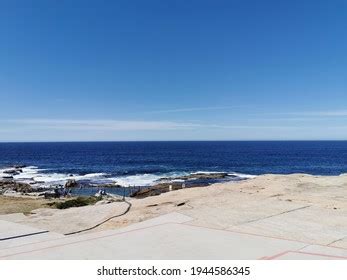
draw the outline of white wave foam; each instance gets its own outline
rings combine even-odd
[[[124,187],[137,186],[150,186],[154,184],[154,182],[155,182],[161,178],[162,176],[151,174],[143,174],[139,175],[132,175],[128,176],[120,177],[113,178],[117,184],[118,184]]]
[[[140,174],[114,177],[110,178],[108,173],[91,173],[83,175],[76,174],[54,173],[49,173],[47,169],[41,169],[35,166],[30,166],[21,168],[22,172],[18,174],[11,175],[3,172],[12,168],[6,168],[0,169],[0,178],[3,177],[13,176],[14,179],[29,183],[40,182],[42,186],[48,186],[56,184],[60,184],[64,185],[69,179],[73,179],[79,181],[85,180],[95,184],[110,183],[115,183],[124,187],[137,186],[151,186],[160,181],[166,181],[162,179],[167,177],[169,181],[183,182],[185,180],[175,179],[177,177],[198,174],[219,174],[227,172],[208,171],[186,172],[173,172],[158,174]],[[243,179],[249,179],[254,178],[257,176],[239,173],[228,173],[228,175]]]
[[[93,173],[82,175],[74,175],[59,173],[43,173],[41,174],[37,174],[37,175],[33,177],[34,181],[40,181],[46,183],[58,183],[63,184],[70,179],[76,180],[79,181],[84,180],[93,181],[104,180],[105,178],[108,174],[104,173]]]
[[[235,176],[242,179],[250,179],[258,177],[255,175],[245,174],[239,173],[233,172],[235,173],[228,173],[228,175],[233,176]]]
[[[29,182],[27,183],[37,182],[41,182],[45,184],[65,184],[66,181],[70,179],[81,180],[88,180],[92,181],[101,179],[100,180],[104,179],[109,174],[103,173],[91,173],[83,175],[77,175],[61,173],[53,173],[43,172],[48,170],[46,169],[41,169],[35,166],[29,166],[20,169],[23,171],[18,174],[8,174],[3,172],[7,170],[11,170],[11,168],[0,169],[0,178],[5,177],[12,176],[15,180],[19,180],[23,182]]]
[[[182,176],[187,174],[189,173],[183,172],[169,172],[171,173],[155,174],[141,174],[125,176],[112,178],[116,183],[124,187],[137,186],[151,186],[158,182],[160,180],[164,178],[172,178],[174,179],[175,177]]]
[[[227,172],[215,171],[196,171],[198,172],[195,172],[189,173],[193,175],[200,174],[223,174]]]

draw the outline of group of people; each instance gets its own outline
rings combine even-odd
[[[66,187],[62,187],[54,189],[54,192],[57,197],[63,197],[61,196],[65,197],[71,194],[71,189],[65,188]]]

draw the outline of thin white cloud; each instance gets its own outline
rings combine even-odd
[[[140,130],[165,130],[190,129],[200,127],[200,124],[159,121],[135,121],[113,120],[71,120],[49,119],[19,119],[17,120],[8,120],[2,122],[9,123],[19,126],[28,128],[33,129],[49,129],[72,130],[92,130],[115,131]]]
[[[12,120],[0,120],[0,142],[9,141],[102,141],[129,140],[248,140],[258,140],[291,139],[295,140],[302,139],[346,139],[347,127],[343,125],[339,126],[332,126],[293,124],[288,125],[267,123],[259,124],[255,121],[227,123],[221,124],[205,123],[158,121],[154,121],[114,120],[110,119],[104,120],[72,120],[50,119],[14,119]]]
[[[31,130],[45,130],[49,129],[54,130],[64,130],[87,131],[153,131],[176,130],[215,129],[229,130],[234,129],[300,129],[304,127],[302,126],[265,125],[260,125],[252,124],[248,125],[240,124],[219,124],[197,123],[181,122],[159,121],[138,121],[116,120],[72,120],[50,119],[17,119],[13,120],[6,120],[0,121],[0,123],[12,125],[6,129],[20,130],[24,128]]]
[[[341,120],[346,120],[347,116],[347,110],[332,110],[330,111],[305,111],[299,112],[301,111],[295,112],[277,112],[256,114],[252,114],[252,117],[260,116],[257,118],[247,120],[251,121],[272,121],[270,122],[277,121],[294,121],[303,122],[312,121],[316,122],[318,121]],[[265,119],[264,116],[268,116]]]
[[[341,119],[341,117],[331,117],[331,118],[316,116],[318,117],[312,116],[308,117],[310,116],[304,117],[306,116],[303,116],[299,117],[281,117],[265,118],[261,118],[253,119],[253,121],[272,122],[270,123],[277,122],[318,122],[322,121],[331,120]]]
[[[327,117],[347,117],[347,110],[332,110],[330,111],[315,111],[301,112],[297,112],[287,113],[290,115],[304,116],[308,116]]]
[[[325,111],[321,112],[311,113],[310,115],[324,116],[331,117],[346,117],[347,115],[347,111],[326,111],[324,112]]]
[[[161,110],[157,110],[145,112],[146,113],[152,114],[167,113],[174,113],[187,112],[204,111],[223,110],[241,108],[245,106],[218,106],[216,107],[198,107],[184,108],[180,108]]]

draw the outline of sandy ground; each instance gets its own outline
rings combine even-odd
[[[124,216],[113,219],[93,231],[98,231],[123,227],[127,225],[142,221],[175,211],[193,218],[190,224],[197,226],[230,230],[293,240],[315,244],[335,246],[347,249],[347,175],[335,176],[314,176],[299,174],[292,175],[265,175],[242,182],[217,184],[202,188],[192,188],[175,191],[158,196],[141,199],[128,199],[132,204],[131,210]],[[33,211],[31,215],[13,214],[0,216],[0,220],[6,220],[25,224],[61,233],[66,233],[92,226],[111,216],[121,214],[128,206],[123,202],[116,202],[63,210],[49,209],[40,209]],[[6,209],[6,206],[1,203],[0,209]],[[41,206],[39,201],[37,206]]]

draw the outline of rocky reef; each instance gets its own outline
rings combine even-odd
[[[132,193],[131,192],[130,197],[139,198],[143,198],[151,196],[156,196],[166,192],[178,190],[182,189],[186,187],[195,187],[193,188],[199,187],[203,187],[208,185],[210,184],[198,184],[186,185],[185,183],[175,182],[171,182],[169,183],[160,183],[150,187],[140,188]]]
[[[192,173],[188,175],[175,177],[171,178],[163,178],[160,180],[207,180],[224,179],[228,177],[235,177],[232,175],[227,174],[229,173],[223,172],[212,172],[208,173],[202,172],[198,172],[196,173]]]
[[[188,187],[200,187],[207,186],[211,184],[228,180],[238,180],[237,176],[223,172],[197,172],[174,177],[163,177],[158,179],[151,184],[129,186],[120,185],[118,181],[101,181],[99,182],[83,178],[84,175],[75,175],[71,174],[64,180],[53,181],[53,180],[40,181],[40,178],[45,178],[45,174],[37,176],[37,172],[24,165],[14,165],[8,167],[2,168],[0,174],[0,194],[12,195],[16,196],[23,195],[38,196],[48,198],[54,198],[79,195],[92,195],[100,192],[134,197],[135,198],[141,198],[158,195],[162,193],[176,190]],[[122,177],[119,181],[122,182]]]
[[[236,178],[236,176],[229,174],[225,172],[198,172],[183,176],[171,177],[165,177],[160,179],[157,184],[149,187],[139,188],[130,194],[131,197],[138,198],[144,198],[150,196],[154,196],[159,195],[166,192],[178,190],[183,188],[200,187],[204,187],[210,185],[214,183]]]
[[[21,182],[17,182],[12,179],[3,179],[5,180],[0,180],[0,194],[4,193],[6,191],[10,191],[22,193],[29,193],[37,190],[35,189],[29,184]]]

